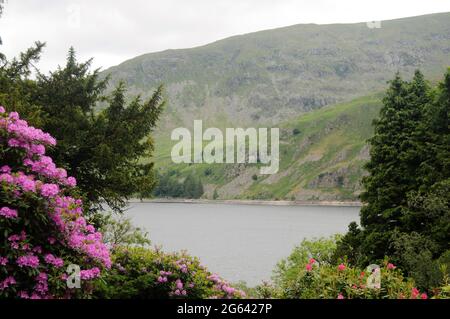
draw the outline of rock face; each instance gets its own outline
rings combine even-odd
[[[336,188],[349,187],[349,181],[347,177],[349,170],[348,168],[341,168],[334,172],[327,172],[321,173],[312,181],[308,185],[309,188]]]

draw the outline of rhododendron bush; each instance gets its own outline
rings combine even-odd
[[[448,298],[449,279],[445,274],[440,287],[426,291],[417,287],[417,283],[411,278],[406,277],[401,269],[386,257],[379,265],[372,264],[364,268],[354,266],[347,262],[346,258],[336,257],[336,242],[342,236],[336,236],[329,238],[321,238],[313,240],[305,240],[293,250],[290,256],[280,262],[277,266],[274,273],[274,286],[264,285],[258,287],[260,294],[267,297],[311,299],[413,299]]]
[[[16,112],[7,113],[4,107],[0,107],[0,280],[0,298],[57,298],[84,297],[91,293],[92,281],[101,276],[102,272],[111,266],[111,262],[108,248],[102,241],[102,235],[83,218],[82,201],[76,198],[76,179],[68,176],[64,169],[56,167],[51,158],[46,155],[46,148],[54,146],[56,142],[52,136],[27,124]],[[66,273],[68,265],[77,265],[81,270],[78,275],[81,280],[80,288],[69,288],[66,282],[71,273]]]
[[[142,299],[153,298],[193,299],[210,298],[245,298],[245,293],[233,287],[217,275],[209,272],[205,267],[200,264],[199,260],[184,253],[165,253],[159,250],[140,247],[115,247],[112,254],[113,265],[103,280],[97,283],[95,295],[100,298]]]

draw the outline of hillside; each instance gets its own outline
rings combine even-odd
[[[205,187],[205,198],[213,199],[214,189],[218,194],[220,199],[273,199],[296,200],[355,200],[361,189],[360,178],[363,174],[362,166],[369,157],[369,151],[365,142],[372,134],[371,122],[378,114],[381,104],[379,95],[357,99],[353,101],[320,109],[280,124],[280,168],[277,174],[260,176],[257,164],[173,164],[170,159],[170,149],[172,144],[169,140],[159,141],[155,160],[158,166],[169,170],[173,176],[182,180],[185,176],[192,175],[200,177]]]
[[[200,176],[206,187],[205,197],[211,198],[215,188],[220,198],[297,199],[354,199],[360,190],[359,180],[363,173],[362,164],[369,154],[364,142],[371,134],[371,121],[377,114],[380,103],[375,93],[385,90],[387,81],[398,71],[408,79],[416,69],[421,69],[428,79],[438,79],[450,63],[450,12],[381,22],[381,28],[369,28],[366,23],[321,25],[311,24],[293,26],[232,37],[199,47],[145,54],[102,72],[111,76],[111,87],[123,79],[130,89],[128,94],[141,94],[146,98],[159,83],[165,83],[168,104],[156,133],[156,166],[165,171],[169,170],[181,180],[190,173]],[[225,127],[278,126],[282,128],[280,172],[272,176],[258,176],[256,167],[247,165],[193,165],[174,165],[169,158],[171,145],[170,133],[173,128],[181,126],[191,128],[194,119],[202,119],[206,127]],[[293,134],[295,127],[301,133]]]

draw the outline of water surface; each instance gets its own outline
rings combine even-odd
[[[131,203],[127,213],[132,219],[134,224],[147,230],[154,245],[162,245],[164,250],[169,251],[187,250],[191,255],[198,256],[204,265],[208,267],[210,271],[216,272],[229,281],[236,282],[240,280],[246,281],[248,285],[253,286],[264,280],[270,279],[273,268],[279,260],[288,256],[294,247],[304,239],[331,235],[345,232],[350,221],[359,221],[359,207],[301,206],[236,205],[224,204],[166,203]]]

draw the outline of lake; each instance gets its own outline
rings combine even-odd
[[[149,233],[153,245],[161,245],[165,251],[187,250],[191,255],[198,256],[202,262],[211,272],[216,272],[225,279],[231,282],[246,281],[249,286],[257,285],[263,280],[269,280],[276,263],[289,255],[293,248],[305,238],[311,239],[315,237],[327,236],[345,232],[349,223],[353,221],[359,221],[359,207],[305,206],[284,206],[225,204],[167,203],[130,203],[127,215],[131,217],[135,225],[146,229]]]

